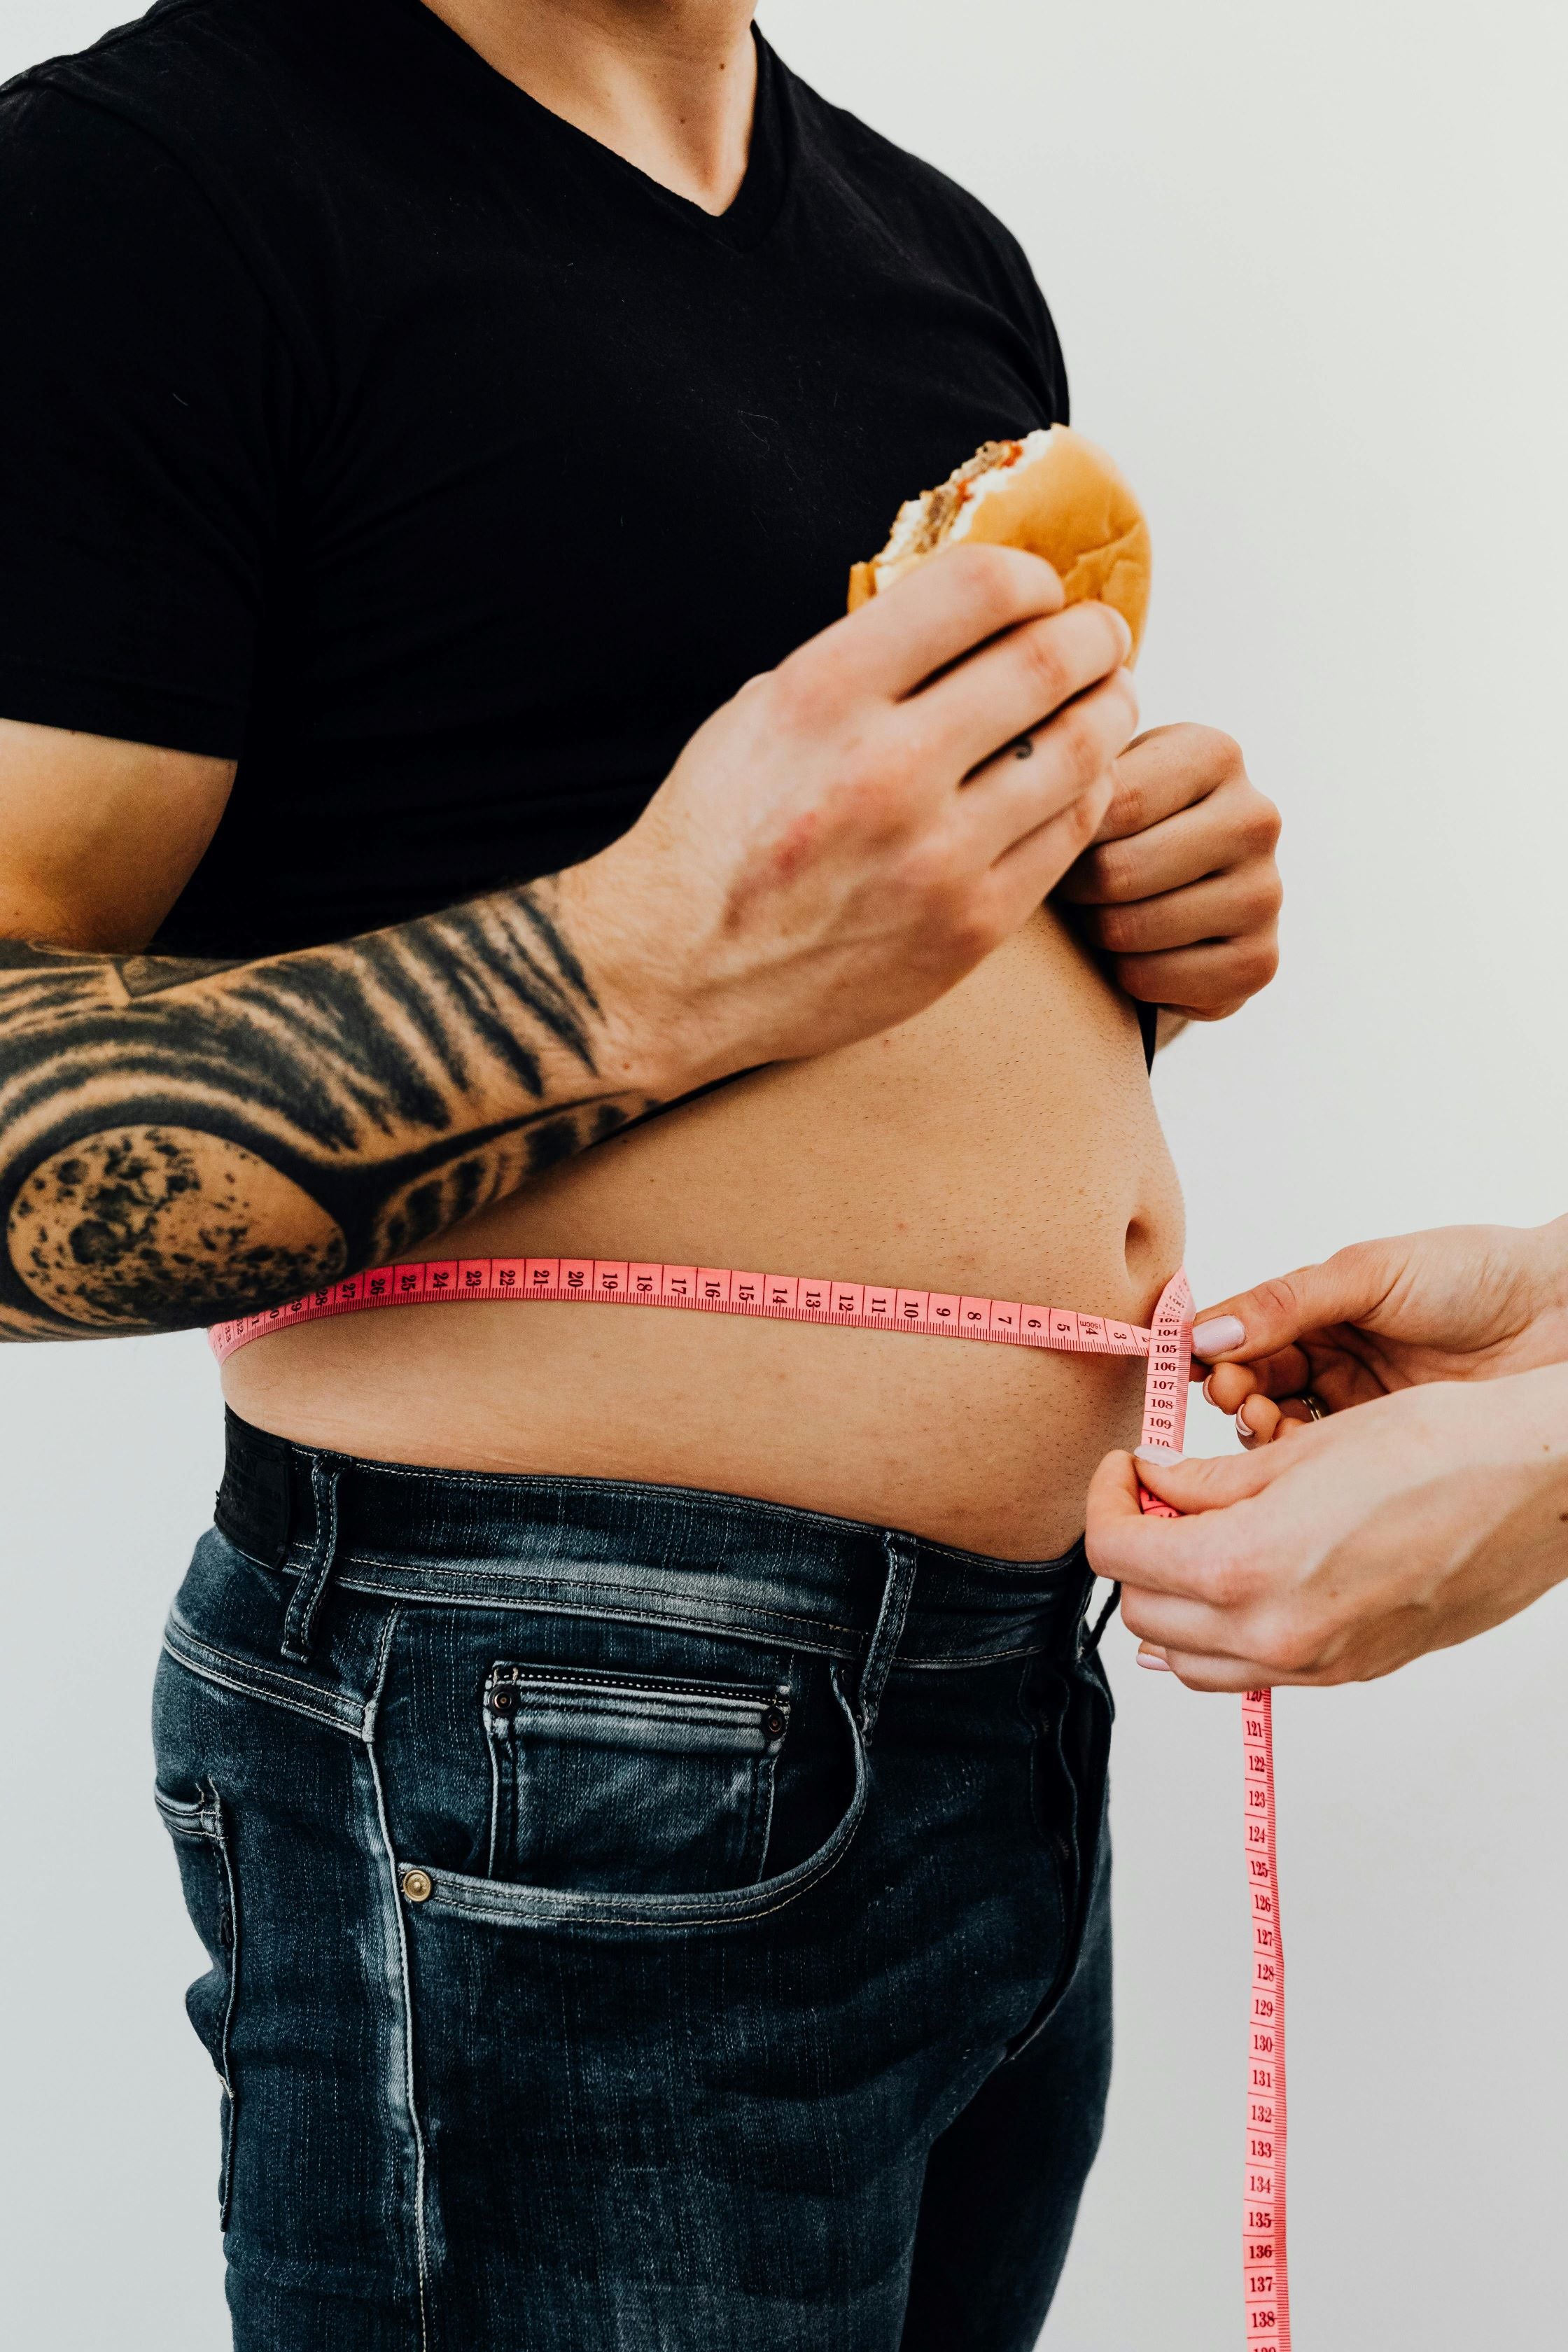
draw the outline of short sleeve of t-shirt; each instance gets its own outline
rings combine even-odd
[[[287,355],[258,288],[195,180],[148,134],[110,112],[33,82],[0,94],[0,717],[233,758],[242,750],[265,576],[273,542],[289,403]]]
[[[986,232],[974,267],[987,271],[998,304],[1013,316],[1036,363],[1051,422],[1066,424],[1071,420],[1067,369],[1055,323],[1027,257],[1012,233],[963,191],[948,184],[954,200],[967,207]]]

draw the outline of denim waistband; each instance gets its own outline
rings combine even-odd
[[[866,1657],[886,1599],[890,1564],[902,1567],[909,1604],[895,1652],[901,1665],[938,1667],[1079,1645],[1092,1579],[1080,1543],[1055,1561],[1016,1563],[952,1549],[907,1533],[762,1501],[683,1488],[586,1478],[442,1471],[376,1463],[300,1446],[258,1430],[227,1413],[226,1462],[216,1515],[218,1530],[251,1559],[300,1580],[296,1605],[305,1633],[325,1584],[414,1603],[584,1613],[748,1636],[853,1660]]]

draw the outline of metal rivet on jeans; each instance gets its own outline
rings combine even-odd
[[[781,1737],[787,1727],[787,1718],[781,1709],[774,1707],[768,1710],[763,1718],[763,1728],[770,1738]]]
[[[422,1904],[434,1894],[434,1882],[428,1874],[422,1869],[412,1868],[404,1872],[402,1879],[402,1891],[405,1899],[412,1904]]]

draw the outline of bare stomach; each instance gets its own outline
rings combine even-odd
[[[1145,1323],[1184,1247],[1182,1197],[1149,1094],[1135,1015],[1047,909],[939,1003],[900,1028],[831,1055],[757,1073],[612,1139],[451,1230],[428,1255],[579,1256],[728,1265],[1035,1301]],[[1087,1482],[1105,1449],[1135,1440],[1143,1378],[1137,1361],[1055,1356],[874,1332],[662,1313],[479,1303],[379,1312],[279,1331],[240,1350],[225,1368],[226,1396],[243,1419],[291,1440],[380,1460],[459,1469],[633,1479],[738,1493],[917,1532],[966,1549],[1017,1559],[1055,1555],[1079,1533]]]

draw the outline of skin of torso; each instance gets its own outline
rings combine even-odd
[[[899,1028],[836,1053],[753,1074],[628,1130],[452,1229],[424,1256],[567,1255],[743,1267],[1051,1304],[1145,1324],[1184,1248],[1181,1192],[1150,1097],[1136,1014],[1048,907],[934,1007]],[[1088,1479],[1106,1449],[1137,1440],[1142,1363],[743,1318],[542,1304],[478,1303],[380,1311],[279,1331],[241,1349],[225,1368],[226,1399],[245,1420],[289,1439],[365,1457],[461,1470],[595,1476],[737,1493],[894,1528],[1005,1559],[1054,1557],[1079,1533]]]

